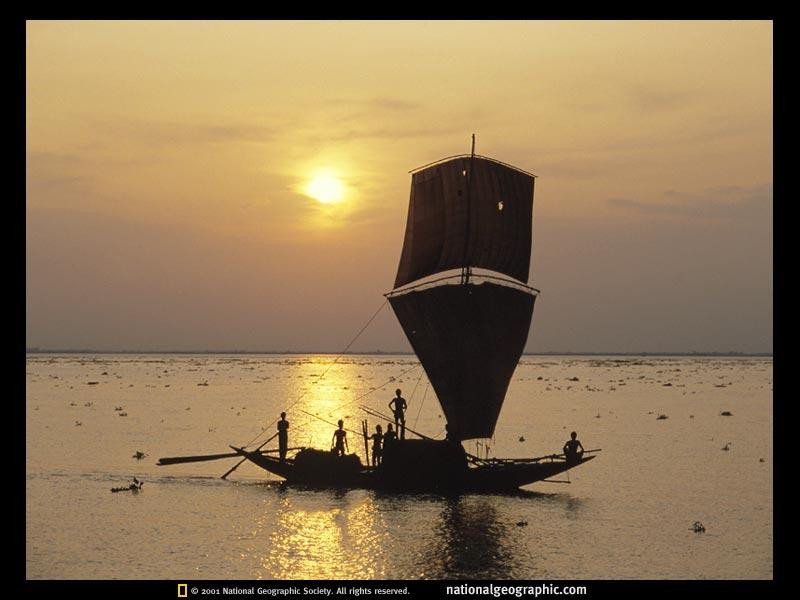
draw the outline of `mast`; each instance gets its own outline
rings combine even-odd
[[[470,271],[468,256],[470,233],[471,203],[470,204],[471,193],[471,180],[473,171],[475,152],[475,135],[473,132],[472,139],[470,159],[467,176],[466,211],[466,224],[464,252],[461,280],[462,285],[466,285],[469,283]]]

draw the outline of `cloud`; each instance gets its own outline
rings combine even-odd
[[[27,195],[35,197],[46,197],[56,193],[62,196],[71,196],[87,194],[91,191],[90,178],[74,172],[83,162],[83,158],[78,155],[66,153],[44,152],[33,152],[28,155],[26,163],[26,179]]]
[[[573,161],[563,160],[565,161],[543,162],[539,162],[534,169],[534,173],[544,177],[569,179],[570,180],[595,178],[604,172],[606,168],[600,165],[592,165],[587,162],[579,163]],[[530,159],[531,164],[535,164],[534,159]]]
[[[464,128],[456,124],[448,126],[446,125],[430,127],[420,126],[406,127],[402,126],[392,127],[377,126],[373,127],[352,128],[344,130],[331,132],[323,136],[313,136],[308,139],[319,141],[325,140],[342,141],[348,141],[368,139],[389,139],[432,138],[462,132]]]
[[[643,86],[638,85],[627,89],[627,96],[634,107],[644,112],[654,112],[680,110],[687,107],[696,102],[699,98],[699,94],[694,90],[682,89],[670,89],[663,87],[656,87],[651,85]]]
[[[113,117],[102,119],[92,119],[94,126],[115,136],[123,136],[129,140],[133,139],[152,144],[174,144],[178,145],[191,144],[237,142],[261,142],[270,140],[285,129],[283,126],[268,126],[250,122],[240,122],[217,120],[209,118],[195,117],[195,121],[158,121],[127,117]]]
[[[418,110],[424,107],[422,104],[398,97],[392,97],[380,96],[365,99],[349,98],[334,98],[327,101],[327,104],[334,106],[342,106],[342,105],[395,112],[409,112]]]
[[[765,214],[765,210],[772,200],[772,183],[749,187],[727,186],[708,188],[701,195],[671,190],[664,191],[664,196],[679,199],[680,203],[642,201],[626,198],[609,198],[608,203],[610,207],[645,215],[702,218],[716,218],[747,219]]]

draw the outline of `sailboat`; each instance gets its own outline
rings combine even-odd
[[[463,441],[492,437],[510,382],[527,340],[538,290],[528,285],[532,240],[532,224],[535,175],[500,161],[475,154],[473,135],[471,153],[448,157],[411,171],[411,189],[405,236],[393,290],[385,294],[439,401],[447,422],[447,438],[439,441],[417,433],[418,439],[399,440],[384,449],[382,462],[378,467],[364,466],[355,454],[342,458],[330,452],[305,448],[283,461],[269,453],[231,446],[235,453],[289,482],[310,485],[434,491],[506,491],[549,478],[595,458],[592,450],[579,456],[551,455],[533,458],[501,459],[475,456],[465,451]]]

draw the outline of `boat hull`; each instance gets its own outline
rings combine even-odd
[[[591,460],[595,456],[586,456],[571,463],[556,457],[534,461],[503,460],[474,465],[464,464],[461,469],[445,464],[434,455],[432,460],[421,463],[417,461],[393,465],[385,463],[381,468],[363,467],[354,455],[343,458],[319,451],[320,455],[329,455],[330,459],[321,458],[321,462],[313,468],[304,465],[296,458],[283,461],[273,457],[236,448],[239,453],[253,463],[271,473],[285,479],[287,483],[311,487],[334,488],[355,488],[412,492],[452,493],[457,492],[503,492],[514,491],[525,485],[548,479]]]

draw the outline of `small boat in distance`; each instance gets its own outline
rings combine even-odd
[[[555,455],[518,459],[481,458],[465,452],[462,441],[492,437],[510,381],[526,344],[538,290],[528,285],[532,240],[532,224],[535,175],[491,158],[475,155],[473,134],[471,154],[448,157],[412,171],[410,199],[405,236],[393,290],[385,295],[431,384],[447,420],[447,439],[436,440],[417,434],[420,439],[404,439],[385,446],[380,466],[364,466],[355,454],[341,457],[331,452],[305,448],[283,461],[267,452],[231,446],[236,454],[292,483],[314,486],[333,486],[416,491],[509,491],[556,475],[594,458],[591,450],[575,456]],[[384,416],[366,409],[369,414]]]

